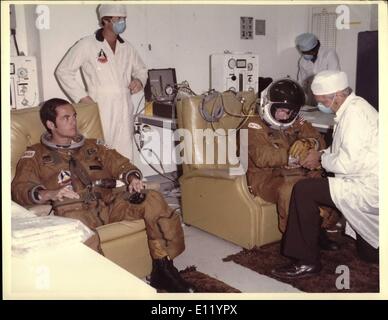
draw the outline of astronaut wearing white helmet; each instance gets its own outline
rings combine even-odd
[[[355,244],[359,256],[362,260],[373,263],[378,263],[379,259],[379,143],[378,112],[364,99],[355,95],[349,87],[347,77],[344,72],[327,70],[317,74],[312,83],[311,88],[317,101],[321,102],[335,113],[335,123],[332,146],[320,151],[311,150],[308,155],[300,164],[306,168],[313,168],[320,163],[327,172],[333,172],[333,176],[311,179],[306,179],[295,184],[291,199],[289,217],[286,231],[283,238],[283,254],[293,259],[291,264],[275,268],[272,273],[281,278],[300,278],[318,274],[322,268],[319,249],[317,245],[319,217],[318,212],[318,205],[323,205],[339,209],[346,221],[345,232],[356,240]]]
[[[263,120],[267,122],[271,127],[279,129],[285,129],[291,126],[296,120],[301,108],[305,103],[305,95],[301,86],[295,81],[288,78],[275,81],[267,88],[262,92],[259,109],[259,113]]]
[[[310,145],[318,149],[325,148],[325,141],[318,131],[309,123],[298,117],[299,112],[305,101],[305,95],[300,85],[292,79],[286,78],[274,81],[261,95],[261,102],[258,108],[258,114],[249,118],[244,128],[248,130],[248,163],[247,178],[250,189],[253,195],[258,196],[268,202],[276,203],[279,217],[279,230],[284,233],[287,223],[288,210],[293,184],[312,175],[320,175],[319,169],[310,171],[297,166],[300,158],[292,157],[292,162],[289,151],[298,141],[302,145]],[[326,220],[322,223],[325,227],[330,228],[329,217],[333,222],[335,213],[326,211]],[[322,233],[322,247],[328,248],[331,244],[323,238],[326,233]]]

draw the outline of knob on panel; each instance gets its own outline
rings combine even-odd
[[[27,76],[28,72],[26,68],[19,68],[17,71],[17,73],[18,77],[23,78],[25,78]]]
[[[165,88],[165,93],[168,95],[172,95],[174,90],[173,91],[173,87],[171,85],[167,85]]]
[[[234,69],[236,66],[236,60],[233,58],[231,58],[230,60],[229,58],[228,65],[230,69]]]

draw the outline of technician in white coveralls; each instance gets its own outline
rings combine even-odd
[[[340,70],[340,63],[336,52],[334,49],[322,47],[320,42],[314,34],[310,33],[304,33],[296,36],[295,43],[297,48],[301,55],[301,56],[298,62],[298,68],[297,79],[307,95],[307,105],[316,105],[317,103],[311,91],[311,83],[315,75],[322,71],[329,70]],[[324,108],[321,104],[317,104],[322,112],[328,111],[331,109]]]
[[[290,265],[277,267],[272,271],[276,276],[284,278],[299,278],[317,274],[322,268],[320,258],[318,241],[319,237],[320,225],[319,205],[335,208],[341,211],[346,221],[346,234],[356,239],[356,246],[359,257],[368,262],[377,263],[379,258],[379,145],[378,112],[364,99],[355,95],[349,87],[347,77],[344,72],[327,70],[317,74],[312,83],[311,87],[316,99],[335,113],[335,123],[332,146],[322,151],[311,150],[306,158],[301,163],[302,167],[313,168],[320,164],[327,171],[335,174],[331,177],[301,180],[295,184],[291,198],[287,228],[283,238],[282,254],[294,259]]]
[[[147,68],[133,46],[119,36],[126,28],[126,9],[124,5],[100,5],[98,9],[100,22],[102,26],[95,34],[83,38],[76,43],[69,51],[59,65],[55,73],[64,90],[74,102],[92,103],[97,102],[98,104],[104,135],[107,144],[129,159],[133,159],[132,150],[133,124],[133,106],[131,95],[140,91],[145,85],[147,78]],[[76,75],[81,67],[87,86],[87,91],[76,79]]]

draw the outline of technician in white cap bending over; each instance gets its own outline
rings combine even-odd
[[[307,104],[311,105],[315,105],[317,104],[310,89],[311,83],[315,75],[322,71],[329,70],[340,70],[340,63],[336,52],[334,49],[322,47],[317,37],[311,33],[304,33],[295,38],[295,43],[297,48],[301,55],[300,59],[298,61],[298,68],[297,79],[307,95]],[[318,106],[321,110],[322,105],[318,104]],[[321,111],[330,111],[328,110],[322,109]]]
[[[126,9],[124,5],[117,5],[103,4],[98,7],[99,18],[102,28],[96,31],[95,34],[81,39],[71,48],[57,68],[56,75],[64,90],[74,102],[98,103],[104,135],[107,144],[132,161],[133,113],[133,104],[130,96],[142,90],[147,80],[147,68],[133,46],[119,35],[126,29]],[[87,89],[77,81],[76,76],[81,67],[87,85]]]
[[[272,273],[279,277],[290,278],[298,278],[316,274],[321,270],[318,241],[320,226],[319,206],[329,206],[340,210],[346,220],[346,233],[355,239],[358,253],[361,259],[370,262],[379,262],[379,199],[378,174],[379,170],[378,141],[378,112],[364,99],[355,95],[349,87],[346,73],[338,71],[323,71],[315,77],[311,87],[316,99],[335,112],[335,123],[332,146],[322,151],[311,151],[301,165],[307,168],[314,168],[321,164],[326,171],[334,173],[334,177],[301,180],[294,187],[290,203],[288,223],[283,239],[283,255],[296,259],[296,263],[274,269]]]

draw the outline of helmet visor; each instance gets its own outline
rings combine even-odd
[[[300,106],[299,106],[277,102],[270,102],[269,104],[269,108],[271,116],[277,121],[281,123],[287,124],[292,122],[297,116],[300,110]],[[276,119],[276,111],[281,108],[289,110],[288,111],[288,118],[286,119]]]

